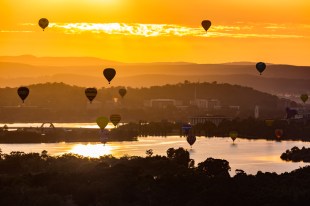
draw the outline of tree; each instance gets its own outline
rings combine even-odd
[[[176,162],[178,164],[182,165],[186,167],[188,167],[190,160],[190,156],[188,151],[181,147],[177,149],[171,148],[170,147],[167,151],[167,157],[172,160]]]
[[[230,177],[229,172],[231,168],[230,169],[229,163],[228,161],[220,159],[208,158],[205,161],[198,164],[198,171],[199,171],[206,174],[207,176],[212,177]]]

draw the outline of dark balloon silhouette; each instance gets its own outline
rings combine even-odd
[[[302,103],[306,103],[308,99],[308,95],[306,94],[302,94],[300,97],[300,99],[304,102]]]
[[[262,72],[266,69],[266,64],[263,62],[258,62],[256,65],[257,72],[258,71],[259,71],[261,76]]]
[[[209,29],[211,25],[211,21],[207,20],[203,20],[201,23],[202,26],[207,32],[208,30]]]
[[[122,98],[126,95],[127,91],[125,88],[121,88],[120,90],[119,88],[119,93]]]
[[[230,131],[229,135],[233,141],[233,143],[236,139],[238,135],[238,132],[234,131]]]
[[[115,69],[111,68],[106,68],[105,70],[104,68],[103,74],[108,81],[110,85],[111,80],[113,79],[116,74],[116,73]]]
[[[44,18],[41,18],[38,23],[39,25],[43,30],[44,32],[44,29],[48,26],[49,22],[48,19]]]
[[[281,138],[283,134],[283,130],[281,129],[276,129],[275,131],[275,135],[277,138]]]
[[[22,99],[22,100],[24,104],[24,100],[28,97],[29,93],[29,89],[26,87],[19,87],[17,91],[18,94],[21,99]]]
[[[117,125],[120,121],[121,120],[121,116],[118,114],[113,114],[111,115],[110,116],[110,120],[113,124],[114,126],[118,126]]]
[[[88,99],[89,99],[90,103],[92,103],[92,102],[96,96],[97,94],[97,89],[95,88],[86,88],[85,90],[85,94]]]
[[[188,135],[187,137],[187,141],[191,147],[195,142],[196,140],[196,136],[194,135]]]
[[[97,125],[99,126],[101,130],[105,129],[105,128],[107,125],[109,121],[110,120],[106,117],[102,116],[103,117],[98,117],[96,120]]]

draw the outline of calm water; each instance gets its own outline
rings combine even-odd
[[[235,169],[242,169],[249,174],[256,174],[258,170],[265,172],[274,172],[278,173],[288,172],[306,165],[305,163],[296,163],[281,161],[280,154],[294,146],[303,147],[301,146],[310,147],[310,142],[290,141],[281,141],[281,142],[261,140],[255,140],[237,139],[233,145],[231,138],[212,138],[198,137],[196,142],[191,149],[185,139],[178,136],[171,136],[166,138],[160,137],[147,137],[139,138],[138,141],[130,142],[112,142],[105,145],[99,143],[57,143],[25,144],[0,144],[3,153],[10,153],[11,151],[36,152],[40,153],[43,150],[47,150],[50,155],[59,155],[70,152],[86,156],[97,157],[103,155],[110,154],[116,157],[120,157],[124,155],[137,156],[145,156],[145,151],[149,149],[153,149],[154,154],[165,155],[168,148],[174,148],[183,147],[189,151],[191,158],[195,160],[196,165],[209,157],[225,159],[229,162],[232,169],[230,174],[235,175]]]

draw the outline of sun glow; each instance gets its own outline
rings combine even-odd
[[[90,143],[86,145],[82,144],[78,144],[73,147],[69,152],[87,157],[98,158],[101,156],[107,155],[111,155],[114,148],[113,149],[110,145],[96,144],[90,144]]]

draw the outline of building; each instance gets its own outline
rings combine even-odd
[[[205,116],[195,116],[190,118],[190,123],[193,125],[195,125],[199,123],[204,124],[206,122],[211,122],[217,126],[224,120],[230,120],[234,119],[232,117],[218,116],[211,116],[207,115]]]
[[[166,108],[170,106],[176,106],[174,107],[181,106],[182,106],[182,102],[174,99],[150,99],[152,100],[148,100],[144,101],[144,105],[145,107],[160,108]]]
[[[200,109],[215,109],[215,107],[220,105],[220,101],[216,99],[195,99],[190,101],[190,105],[195,106],[196,106]]]

